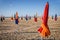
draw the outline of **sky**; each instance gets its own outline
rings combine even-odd
[[[47,1],[48,3],[49,1],[49,16],[54,16],[56,13],[59,17],[60,15],[60,0],[0,0],[0,16],[11,17],[9,16],[14,16],[15,13],[18,12],[19,16],[26,16],[26,14],[29,16],[34,16],[37,12],[38,16],[42,16],[43,12],[44,14],[44,9]]]

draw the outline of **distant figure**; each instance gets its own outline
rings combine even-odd
[[[18,24],[18,19],[15,19],[15,23]]]
[[[57,21],[57,14],[55,14],[55,21]]]
[[[16,12],[15,23],[18,24],[19,22],[19,21],[18,18],[19,20],[18,13],[18,12]]]

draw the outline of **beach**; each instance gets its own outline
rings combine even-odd
[[[19,22],[20,20],[19,24],[15,24],[14,20],[12,21],[11,22],[10,18],[5,18],[5,19],[2,23],[0,20],[0,40],[41,40],[40,32],[39,34],[37,30],[38,30],[39,27],[40,29],[40,26],[42,22],[41,23],[41,18],[40,17],[36,18],[38,19],[36,23],[34,20],[34,18],[31,18],[31,19],[27,21],[25,19],[21,20],[19,17]],[[56,21],[50,17],[49,16],[48,22],[48,26],[51,32],[51,35],[47,38],[41,38],[44,40],[60,40],[60,15],[57,20],[58,21]]]

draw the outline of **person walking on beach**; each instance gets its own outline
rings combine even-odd
[[[16,12],[15,21],[16,24],[20,23],[19,22],[18,12]]]

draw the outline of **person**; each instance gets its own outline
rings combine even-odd
[[[19,22],[19,21],[18,18],[19,20],[18,16],[18,12],[16,12],[15,21],[16,24],[20,23]]]

